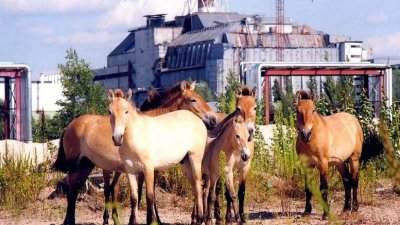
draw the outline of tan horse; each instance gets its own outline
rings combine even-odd
[[[254,141],[253,139],[255,130],[256,110],[257,105],[255,100],[256,88],[250,90],[246,85],[237,91],[237,98],[236,105],[241,111],[241,116],[243,119],[243,123],[249,132],[247,136],[248,140],[247,146],[249,153],[249,158],[245,160],[237,155],[230,153],[236,152],[232,142],[230,148],[223,149],[228,160],[224,166],[226,173],[226,187],[225,196],[227,200],[226,219],[226,223],[229,224],[233,222],[232,211],[233,208],[235,220],[239,223],[246,223],[246,217],[244,211],[244,203],[247,177],[250,171],[252,159],[254,155]],[[221,217],[219,198],[220,190],[214,188],[208,197],[210,202],[215,202],[215,206],[216,223],[221,223]],[[235,170],[239,170],[239,186],[238,195],[235,194],[233,175]],[[216,113],[219,123],[227,116],[222,113]],[[222,140],[216,140],[214,145],[217,143],[222,143]],[[210,211],[205,207],[210,218]],[[221,186],[218,179],[217,187]],[[229,143],[226,143],[225,147],[229,147]],[[215,178],[219,176],[218,174],[214,174]],[[210,186],[211,190],[214,186]],[[207,170],[207,167],[202,169]]]
[[[172,112],[155,117],[151,117],[144,115],[137,111],[135,106],[130,101],[131,93],[124,95],[119,89],[114,92],[110,89],[109,96],[111,102],[109,106],[110,119],[112,130],[112,138],[115,145],[119,146],[119,152],[124,165],[125,172],[128,174],[131,196],[137,197],[137,181],[135,176],[143,172],[145,176],[147,208],[147,224],[158,223],[154,201],[154,172],[169,168],[179,163],[185,158],[189,160],[191,167],[191,175],[197,210],[196,215],[196,219],[200,225],[203,219],[203,204],[201,196],[201,178],[202,174],[201,165],[204,154],[207,136],[207,130],[203,122],[196,116],[192,113],[186,110],[181,110]]]
[[[250,141],[249,143],[249,133],[243,117],[243,113],[239,107],[234,112],[230,114],[221,122],[217,126],[214,130],[223,130],[218,132],[219,134],[217,138],[211,140],[207,145],[207,149],[203,161],[203,178],[205,181],[205,192],[203,197],[203,201],[208,201],[205,205],[205,212],[207,212],[207,216],[206,218],[207,224],[212,224],[212,208],[214,205],[217,197],[216,194],[217,182],[219,178],[219,157],[220,151],[224,152],[226,161],[224,167],[227,179],[227,192],[230,199],[233,199],[233,206],[236,220],[240,223],[242,222],[236,206],[236,195],[233,186],[233,173],[235,168],[241,170],[249,165],[249,159],[253,157],[253,153],[250,149],[254,147]],[[221,222],[219,207],[219,203],[217,202],[216,212],[217,218],[216,217],[217,223]]]
[[[116,196],[119,191],[118,179],[123,169],[123,164],[119,157],[118,148],[114,146],[111,138],[103,138],[111,134],[111,126],[108,117],[95,115],[84,115],[74,120],[68,125],[60,139],[60,145],[57,159],[54,165],[54,169],[68,173],[68,183],[69,187],[67,213],[63,224],[75,224],[75,206],[79,188],[83,185],[94,166],[95,165],[103,169],[105,184],[104,190],[106,205],[110,203],[110,189],[112,190],[113,212],[114,224],[120,224],[115,206]],[[180,109],[187,109],[193,112],[198,116],[210,127],[215,126],[215,117],[211,109],[203,99],[194,92],[195,82],[190,85],[183,81],[164,91],[159,94],[156,100],[161,104],[169,102],[168,106],[157,107],[154,103],[151,110],[149,109],[144,113],[150,115],[158,115]],[[106,206],[103,216],[103,224],[108,224],[109,214]],[[133,206],[129,224],[137,223],[134,213],[135,206]],[[110,188],[110,171],[120,171],[115,173],[114,179]],[[138,203],[131,199],[133,205]]]
[[[358,210],[357,190],[358,186],[359,160],[361,155],[363,140],[363,134],[361,126],[356,117],[348,113],[341,112],[328,116],[322,116],[317,113],[313,97],[304,91],[298,91],[296,94],[298,101],[296,107],[297,116],[296,125],[298,131],[298,135],[296,145],[296,150],[299,157],[306,167],[317,167],[320,172],[320,188],[324,204],[324,209],[323,218],[325,219],[329,214],[329,208],[327,198],[327,192],[328,186],[327,182],[328,170],[329,165],[335,166],[341,174],[345,189],[345,202],[343,211]],[[312,194],[307,183],[307,173],[306,175],[306,185],[305,189],[306,195],[306,203],[305,210],[303,215],[308,215],[312,212],[312,207],[310,202]],[[346,164],[347,160],[350,165],[350,174]],[[353,190],[353,200],[351,205],[351,190]]]

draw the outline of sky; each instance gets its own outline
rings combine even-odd
[[[65,63],[66,50],[72,48],[77,50],[79,57],[90,63],[91,69],[102,68],[106,66],[107,55],[128,35],[128,30],[145,25],[144,15],[162,13],[167,13],[167,19],[172,19],[177,15],[183,15],[187,13],[189,8],[195,9],[192,3],[188,8],[185,0],[0,0],[0,62],[26,63],[31,67],[33,79],[37,79],[41,73],[45,74],[58,72],[57,65]],[[307,24],[313,28],[332,35],[342,35],[349,36],[354,40],[363,41],[366,47],[372,47],[373,57],[390,57],[400,60],[400,0],[285,0],[285,18],[291,18],[296,24]],[[221,4],[231,12],[237,12],[251,15],[258,14],[267,17],[275,17],[275,0],[224,0]]]

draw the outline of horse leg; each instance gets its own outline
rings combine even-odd
[[[194,193],[193,193],[195,196],[195,186],[194,179],[192,175],[192,170],[190,160],[189,162],[188,158],[184,158],[181,164],[180,164],[182,169],[190,184],[193,189]],[[192,211],[191,216],[191,225],[196,224],[196,212],[198,211],[197,207],[196,200],[194,202]]]
[[[115,225],[119,225],[120,223],[118,213],[119,202],[118,201],[118,197],[120,190],[120,185],[119,180],[121,173],[119,172],[114,172],[114,176],[110,187],[111,191],[112,201],[112,207],[111,205],[112,211],[112,216]]]
[[[353,192],[352,211],[355,212],[357,212],[359,207],[358,198],[357,199],[358,191],[359,173],[359,156],[358,158],[353,160],[351,157],[350,162],[350,167],[352,182],[351,181]]]
[[[137,221],[138,209],[137,205],[138,201],[138,196],[137,189],[138,185],[137,184],[137,180],[136,175],[129,173],[127,173],[127,178],[128,176],[130,194],[131,208],[131,214],[129,220],[129,225],[138,224]]]
[[[154,190],[154,200],[155,198],[154,203],[155,211],[158,223],[161,224],[162,224],[159,216],[157,205],[156,196],[155,197],[156,193]],[[154,177],[157,177],[158,173],[158,171],[154,171]],[[153,187],[155,191],[155,188],[156,183],[155,181]],[[144,179],[144,174],[143,177]]]
[[[320,173],[320,190],[322,195],[323,205],[323,211],[324,211],[323,215],[323,219],[327,219],[327,218],[329,215],[328,193],[328,184],[327,180],[328,174],[328,162],[325,160],[321,160]]]
[[[203,156],[199,157],[198,155],[192,154],[189,159],[190,160],[192,175],[192,179],[195,196],[196,204],[196,214],[197,224],[202,224],[204,217],[203,203],[202,194],[202,162]]]
[[[309,216],[311,214],[312,208],[311,202],[312,196],[312,192],[310,190],[310,185],[311,185],[309,181],[309,176],[306,171],[305,176],[305,186],[306,202],[305,209],[302,215],[303,217],[305,216]]]
[[[85,158],[84,157],[81,161],[82,168],[78,167],[77,171],[71,172],[67,175],[68,185],[69,188],[67,198],[67,211],[65,219],[63,224],[66,225],[75,225],[75,215],[76,201],[78,194],[78,190],[83,187],[84,184],[93,168],[94,168],[94,164],[89,160]]]
[[[206,223],[210,225],[212,225],[212,214],[213,210],[212,210],[215,203],[216,197],[216,184],[218,179],[218,175],[216,174],[211,174],[209,177],[209,179],[207,181],[208,184],[205,191],[207,193],[207,209],[206,213],[207,213]]]
[[[110,224],[108,223],[109,215],[109,210],[112,206],[110,204],[110,171],[103,170],[104,188],[105,206],[103,216],[103,225]]]
[[[238,202],[236,194],[234,189],[233,174],[233,169],[232,171],[233,166],[225,169],[227,171],[226,178],[227,197],[229,198],[229,202],[231,203],[234,213],[235,219],[238,223],[241,223],[241,221],[239,221],[240,217],[238,209]],[[227,214],[228,216],[228,211]]]
[[[344,212],[351,210],[351,206],[350,202],[351,198],[351,178],[347,167],[345,163],[341,163],[341,164],[336,165],[336,167],[341,175],[345,190],[345,202],[344,206],[343,211]]]
[[[238,197],[239,203],[239,211],[240,219],[242,223],[246,223],[246,217],[244,211],[244,204],[245,196],[246,184],[247,176],[250,170],[250,168],[251,162],[249,161],[247,165],[241,170],[241,179],[239,183]]]
[[[218,179],[216,185],[215,193],[216,195],[216,199],[214,205],[214,216],[216,220],[216,223],[217,225],[222,224],[222,219],[221,206],[220,201],[221,201],[222,183],[221,179]]]
[[[232,222],[234,222],[232,218],[232,200],[230,196],[229,197],[229,192],[227,187],[225,185],[225,190],[226,206],[226,211],[225,220],[225,224],[232,224]]]
[[[150,166],[148,166],[145,171],[145,175],[146,193],[147,211],[146,218],[147,224],[158,224],[155,206],[154,181],[154,167]]]

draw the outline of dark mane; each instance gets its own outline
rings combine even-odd
[[[241,91],[243,96],[251,96],[251,91],[248,86],[243,86]]]
[[[300,90],[296,92],[296,96],[301,100],[312,100],[312,98],[311,94],[310,94],[303,90]]]
[[[165,103],[170,100],[172,96],[175,96],[181,92],[181,82],[174,84],[172,87],[165,89],[161,91],[151,91],[149,92],[149,96],[145,100],[140,107],[140,111],[144,111],[151,110],[157,108]],[[190,84],[186,82],[186,88],[190,90]]]
[[[124,92],[120,89],[116,89],[114,92],[114,96],[117,97],[123,98],[124,96]]]

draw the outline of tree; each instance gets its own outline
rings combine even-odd
[[[84,60],[79,58],[77,51],[73,49],[67,50],[66,63],[64,64],[59,64],[58,67],[61,73],[61,81],[63,88],[62,93],[65,98],[64,100],[59,100],[55,103],[62,108],[57,113],[55,117],[60,121],[59,125],[61,129],[68,125],[73,119],[81,115],[90,113],[93,114],[105,114],[107,110],[108,101],[106,97],[104,88],[102,85],[93,82],[94,74],[89,64]]]
[[[393,90],[393,100],[397,102],[400,102],[400,89],[397,87],[400,87],[400,69],[397,69],[393,71],[393,80],[392,84]]]
[[[197,82],[195,88],[195,92],[201,96],[206,102],[209,102],[214,101],[214,97],[209,88],[207,83],[204,81],[199,81],[201,82]]]
[[[274,83],[272,89],[275,102],[279,101],[282,105],[282,112],[284,116],[284,117],[288,117],[295,111],[293,110],[294,104],[294,98],[292,81],[291,77],[285,77],[283,80],[284,84],[284,88],[282,88],[277,80],[274,80]]]
[[[234,111],[235,111],[236,105],[236,98],[237,92],[241,86],[236,74],[234,72],[230,71],[227,76],[227,84],[225,87],[225,93],[224,93],[217,97],[218,102],[218,106],[217,104],[218,109],[220,112],[228,114]]]
[[[315,96],[316,98],[318,97],[317,84],[315,76],[309,76],[309,80],[307,81],[306,85],[309,90],[310,94]]]

